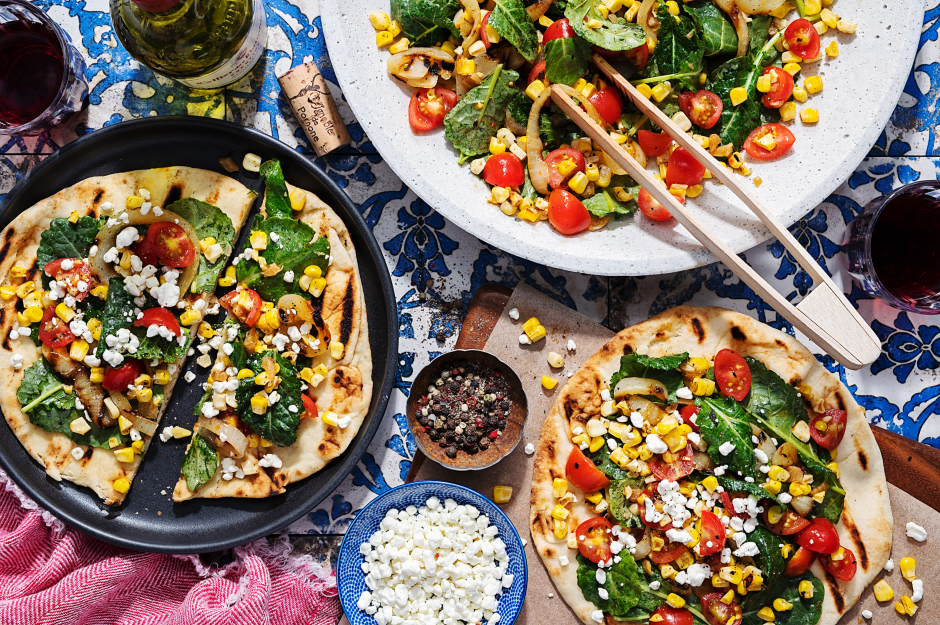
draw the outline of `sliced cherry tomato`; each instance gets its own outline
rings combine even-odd
[[[648,461],[648,465],[653,474],[660,480],[666,480],[675,481],[690,474],[694,470],[693,451],[691,444],[687,444],[684,450],[678,456],[675,461],[668,463],[663,460],[659,455],[655,456]]]
[[[568,189],[567,182],[576,172],[584,172],[586,165],[583,154],[578,150],[571,148],[560,148],[553,151],[545,158],[545,162],[550,171],[549,183],[553,189]],[[574,168],[565,175],[557,168],[564,162],[569,160],[574,162]]]
[[[575,447],[569,455],[566,467],[566,477],[570,483],[586,493],[597,491],[607,487],[611,482],[602,470],[597,469],[593,462],[584,455],[579,447]]]
[[[723,102],[718,95],[708,90],[699,90],[695,92],[690,91],[679,94],[679,103],[680,107],[690,121],[704,129],[710,129],[719,121],[723,108]]]
[[[789,51],[795,55],[805,59],[814,59],[820,55],[820,40],[819,35],[812,23],[806,19],[801,18],[793,21],[789,24],[784,33],[784,37],[789,46]]]
[[[118,392],[125,392],[138,376],[143,372],[144,368],[141,361],[134,359],[126,359],[118,368],[109,367],[105,374],[102,385],[106,390]]]
[[[797,544],[817,553],[831,554],[835,552],[839,549],[840,541],[836,528],[832,522],[823,518],[815,518],[799,534],[796,539]]]
[[[714,362],[714,369],[716,381],[722,394],[740,401],[744,400],[750,390],[751,384],[751,372],[745,360],[736,351],[729,349],[722,349],[716,356]]]
[[[556,39],[576,37],[576,33],[566,17],[554,22],[548,27],[543,35],[543,45],[549,41]]]
[[[698,406],[692,405],[685,405],[680,411],[680,416],[683,420],[683,423],[687,424],[692,428],[695,433],[699,432],[699,427],[692,418],[697,416],[700,410]]]
[[[706,167],[700,163],[684,148],[680,146],[675,148],[671,154],[668,162],[665,181],[668,188],[675,184],[682,184],[690,186],[698,184],[703,178]]]
[[[530,71],[528,75],[527,84],[532,82],[536,80],[541,80],[545,81],[545,72],[546,70],[545,61],[541,61],[534,65]]]
[[[638,71],[644,69],[648,61],[650,54],[648,43],[646,42],[637,47],[624,52],[624,54],[630,63],[637,67]]]
[[[694,625],[693,615],[687,610],[664,605],[656,609],[652,616],[658,616],[659,620],[654,621],[651,617],[650,622],[654,622],[658,625]]]
[[[580,524],[576,531],[579,552],[586,558],[593,562],[608,561],[612,559],[611,542],[611,536],[612,524],[604,517],[595,517]]]
[[[174,314],[169,309],[156,307],[143,311],[143,316],[137,319],[133,322],[133,326],[138,327],[148,327],[152,325],[156,325],[164,327],[170,330],[174,335],[178,337],[182,334],[180,326]]]
[[[672,218],[671,213],[656,200],[652,197],[646,189],[641,188],[638,199],[638,204],[641,212],[649,218],[655,221],[665,221]],[[684,204],[684,197],[676,197],[680,204]]]
[[[623,98],[618,88],[609,86],[597,91],[587,99],[594,106],[601,118],[605,120],[608,124],[615,125],[620,119],[623,108]]]
[[[188,267],[194,260],[196,256],[195,246],[182,227],[173,222],[167,221],[150,224],[145,238],[147,245],[155,253],[160,264],[176,268]]]
[[[791,131],[783,125],[775,123],[769,123],[761,126],[752,131],[744,143],[744,149],[749,155],[759,160],[773,160],[788,152],[795,142],[795,137]],[[773,136],[772,148],[768,149],[758,141],[768,141],[764,138],[769,134]]]
[[[148,265],[159,266],[160,264],[160,259],[157,251],[145,236],[144,238],[137,241],[132,248],[134,254],[140,258],[144,266]]]
[[[733,500],[730,494],[726,491],[721,491],[721,497],[722,503],[725,509],[733,516],[744,519],[749,517],[745,514],[737,513],[734,508],[733,504]]]
[[[775,534],[784,536],[794,534],[809,526],[810,522],[791,510],[782,508],[775,505],[765,505],[765,510],[763,513],[763,520],[770,531]],[[782,510],[782,514],[776,523],[770,521],[770,515],[775,515]]]
[[[846,410],[830,409],[822,413],[814,414],[810,422],[810,432],[813,439],[821,446],[829,450],[835,450],[841,442],[844,436],[846,427],[847,415]]]
[[[43,316],[40,322],[38,336],[42,343],[53,349],[60,349],[70,344],[75,338],[68,325],[55,314],[55,306],[50,305],[45,311]]]
[[[504,152],[504,153],[492,155],[487,161],[482,172],[483,179],[490,185],[503,187],[522,186],[525,181],[525,176],[524,167],[521,160],[514,154],[510,152]]]
[[[621,51],[617,50],[608,50],[604,48],[600,47],[596,45],[592,45],[592,52],[600,55],[605,58],[614,58],[621,55]]]
[[[805,573],[816,559],[816,553],[804,547],[799,547],[796,552],[787,563],[784,573],[786,577],[797,577]]]
[[[857,562],[856,557],[853,551],[846,548],[842,548],[842,558],[839,560],[834,559],[839,554],[820,554],[819,557],[820,562],[825,569],[836,578],[843,581],[851,581],[855,576],[857,569]]]
[[[670,543],[659,551],[652,551],[650,554],[650,558],[654,563],[661,564],[672,562],[676,560],[689,551],[687,547],[680,543]]]
[[[549,197],[548,210],[548,215],[551,225],[562,234],[573,235],[587,230],[591,222],[590,214],[581,202],[572,194],[565,190],[555,188]]]
[[[780,108],[789,98],[792,94],[794,86],[794,82],[790,73],[779,67],[771,66],[764,69],[763,75],[770,76],[771,84],[771,89],[762,96],[762,104],[770,108]]]
[[[719,517],[707,509],[702,510],[700,525],[700,540],[696,548],[700,556],[709,556],[720,552],[724,547],[726,540],[725,528]]]
[[[255,291],[249,288],[240,289],[231,291],[219,300],[220,304],[230,313],[236,317],[239,321],[249,327],[253,327],[260,317],[262,310],[262,300],[259,294]]]
[[[656,133],[642,129],[638,131],[638,142],[645,155],[649,157],[661,155],[665,153],[672,142],[672,138],[667,133]]]
[[[311,418],[318,418],[318,409],[316,404],[313,399],[306,394],[302,394],[302,400],[304,408],[304,417]]]
[[[645,499],[648,498],[652,500],[654,509],[659,512],[663,511],[664,504],[663,500],[658,498],[657,492],[659,484],[654,482],[647,486],[641,495],[640,502],[640,510],[639,515],[644,524],[653,529],[664,531],[664,532],[674,528],[671,522],[661,526],[660,522],[648,521],[646,518],[646,508]]]
[[[728,605],[722,601],[723,593],[718,592],[704,594],[700,599],[700,603],[703,614],[709,625],[740,625],[743,620],[743,612],[740,606],[737,602],[732,602]]]
[[[410,124],[414,133],[421,133],[429,131],[441,125],[447,113],[451,110],[458,100],[457,94],[445,88],[436,87],[429,89],[423,89],[415,92],[409,102],[408,115]]]
[[[486,49],[489,49],[491,45],[489,38],[486,31],[489,18],[492,13],[491,11],[486,13],[481,22],[480,35],[482,41]]]
[[[80,259],[59,259],[46,264],[44,268],[44,273],[55,280],[60,287],[69,295],[80,301],[84,300],[97,283],[87,263]],[[63,269],[61,265],[67,261],[71,263],[71,269]]]

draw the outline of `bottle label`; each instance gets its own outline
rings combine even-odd
[[[202,76],[191,78],[176,78],[177,81],[192,88],[201,89],[211,89],[223,87],[237,81],[246,75],[254,66],[263,53],[266,47],[267,36],[265,11],[262,0],[254,0],[252,24],[244,41],[239,49],[233,56],[211,72]]]

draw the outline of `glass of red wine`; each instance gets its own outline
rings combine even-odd
[[[85,77],[86,66],[81,55],[70,43],[67,34],[43,11],[29,2],[18,0],[0,0],[0,135],[33,135],[42,133],[65,121],[86,105],[88,86]]]
[[[897,308],[921,314],[940,314],[940,210],[940,180],[917,182],[907,185],[869,203],[858,217],[850,223],[843,244],[848,272],[863,290]]]

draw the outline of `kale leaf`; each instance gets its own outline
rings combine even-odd
[[[764,625],[764,621],[757,616],[757,612],[768,603],[768,598],[781,598],[794,606],[788,611],[776,611],[775,625],[816,625],[821,618],[823,601],[826,595],[825,589],[821,581],[810,572],[806,572],[802,576],[793,578],[780,577],[775,584],[765,586],[766,590],[759,592],[750,593],[742,600],[743,618],[743,625]],[[811,599],[805,599],[801,597],[798,588],[801,581],[809,581],[813,586],[814,592]]]
[[[259,172],[265,183],[266,194],[265,201],[265,213],[268,218],[291,218],[293,213],[281,165],[278,160],[270,160],[263,163],[260,167]]]
[[[90,249],[94,245],[95,237],[103,226],[103,221],[93,217],[80,217],[74,224],[63,218],[57,218],[52,220],[48,229],[42,232],[37,250],[37,265],[41,269],[50,262],[63,258],[85,259]]]
[[[95,355],[100,359],[107,347],[106,337],[116,334],[121,328],[129,328],[136,319],[133,298],[125,288],[122,277],[112,277],[108,283],[108,292],[104,310],[100,318],[102,325],[99,344]]]
[[[642,528],[644,525],[639,516],[630,512],[629,507],[632,503],[624,496],[624,487],[629,487],[635,490],[644,490],[646,486],[643,478],[628,478],[620,480],[612,481],[609,487],[609,509],[610,513],[619,523],[623,528]]]
[[[597,566],[582,555],[578,554],[577,582],[585,598],[600,609],[616,618],[626,617],[631,610],[638,607],[648,612],[654,612],[663,602],[664,594],[650,588],[632,556],[625,550],[619,554],[622,560],[606,570],[606,581],[603,587],[608,591],[608,600],[601,599],[598,591],[601,587],[596,578]]]
[[[257,374],[262,371],[262,361],[264,357],[271,357],[280,366],[279,375],[281,382],[276,391],[280,396],[278,401],[269,406],[263,414],[254,414],[250,401],[252,396],[261,389],[255,385],[253,377],[244,379],[236,391],[236,398],[238,405],[238,413],[243,421],[262,437],[281,447],[289,446],[296,441],[298,427],[304,411],[302,398],[301,383],[297,368],[277,352],[270,350],[252,356],[247,359],[247,367]],[[295,407],[296,412],[290,410],[291,406]]]
[[[597,217],[604,217],[609,215],[620,216],[630,216],[638,209],[638,198],[640,187],[632,178],[626,175],[614,175],[608,187],[596,187],[594,195],[581,201],[591,214]],[[614,187],[622,187],[626,192],[631,194],[632,198],[627,202],[622,202],[616,198],[613,192]]]
[[[764,587],[768,587],[774,584],[781,576],[786,566],[786,561],[783,556],[779,545],[786,542],[786,538],[774,534],[762,525],[758,525],[748,536],[748,541],[756,544],[760,552],[755,558],[756,562],[762,573]]]
[[[703,48],[699,43],[694,24],[687,15],[673,16],[664,3],[660,3],[656,13],[660,23],[656,48],[643,71],[637,75],[642,79],[670,80],[689,90],[699,89],[699,76],[703,68]]]
[[[488,152],[489,141],[505,123],[505,114],[509,103],[518,91],[513,85],[519,78],[518,72],[505,69],[501,65],[496,67],[481,84],[468,92],[444,118],[445,136],[460,153],[460,164],[472,157]]]
[[[457,0],[391,0],[391,10],[392,18],[398,22],[402,29],[402,34],[407,37],[412,46],[431,46],[446,40],[452,35],[459,36],[459,31],[453,22],[455,15],[461,6]]]
[[[689,16],[695,26],[698,37],[702,44],[705,56],[724,55],[735,54],[738,46],[738,37],[734,27],[724,13],[709,0],[698,0],[681,6]]]
[[[182,474],[190,491],[194,492],[209,480],[215,473],[218,467],[219,460],[216,450],[207,440],[197,433],[194,433],[190,444],[187,449],[181,469]]]
[[[537,56],[539,49],[539,44],[537,31],[524,6],[522,0],[495,0],[495,7],[489,15],[487,23],[494,28],[499,35],[506,40],[528,61],[533,61]]]
[[[532,105],[532,101],[521,91],[515,91],[509,102],[508,107],[509,112],[515,122],[521,126],[526,127],[528,122],[528,118]]]
[[[676,393],[684,384],[682,375],[677,369],[680,364],[689,358],[689,354],[685,353],[657,358],[650,357],[645,355],[633,353],[621,357],[621,363],[620,370],[612,375],[610,389],[615,389],[617,384],[621,379],[630,377],[649,378],[654,379],[662,383],[667,388],[667,403],[674,403],[676,399]]]
[[[226,262],[228,256],[232,250],[236,232],[230,218],[219,208],[206,202],[192,198],[185,198],[174,202],[166,209],[179,215],[192,226],[200,240],[210,237],[215,239],[223,249],[224,254],[213,263],[209,262],[204,255],[200,254],[200,264],[198,272],[190,287],[192,293],[209,292],[213,290]]]
[[[574,85],[576,81],[587,73],[591,57],[591,44],[583,38],[575,36],[551,40],[544,44],[546,79],[552,83],[559,83],[569,85]]]
[[[565,10],[565,14],[576,33],[592,44],[611,51],[621,51],[633,49],[646,42],[646,34],[642,26],[628,22],[619,16],[615,23],[599,14],[597,6],[602,3],[598,0],[570,0]],[[596,29],[587,28],[586,20],[596,20],[602,24]]]
[[[708,444],[708,455],[719,465],[727,465],[730,470],[755,478],[759,475],[757,471],[753,446],[751,441],[752,431],[748,415],[742,407],[732,398],[719,395],[696,398],[696,404],[701,409],[695,420],[702,437]],[[728,455],[723,455],[718,448],[725,443],[734,444],[734,448]]]

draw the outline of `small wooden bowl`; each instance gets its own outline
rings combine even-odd
[[[511,367],[492,354],[479,350],[453,350],[434,359],[418,373],[414,380],[406,406],[407,422],[419,449],[430,459],[447,468],[460,471],[485,469],[492,466],[513,451],[521,439],[528,413],[527,399],[520,379]],[[508,396],[512,403],[510,413],[506,418],[506,426],[502,433],[488,449],[472,454],[460,450],[456,458],[449,458],[441,447],[424,432],[415,415],[419,399],[439,376],[441,372],[449,368],[451,364],[459,360],[476,362],[501,372],[509,386]]]

